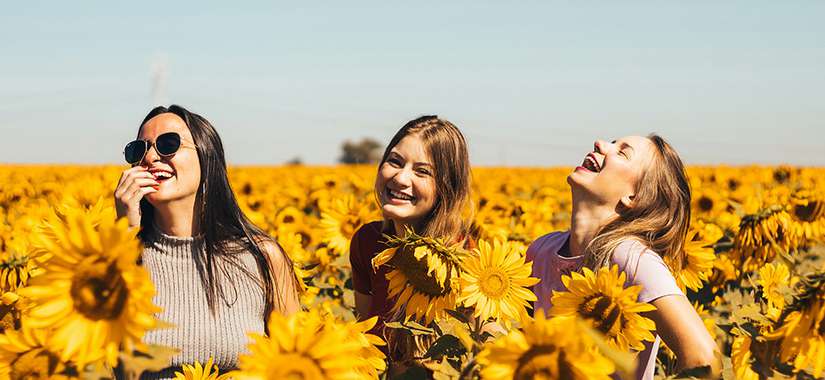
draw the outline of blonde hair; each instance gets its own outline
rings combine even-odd
[[[691,217],[691,192],[684,166],[677,152],[661,137],[652,133],[648,138],[654,146],[654,158],[639,180],[631,207],[621,207],[618,216],[602,227],[585,249],[585,266],[594,269],[609,265],[612,253],[621,242],[628,239],[635,239],[660,255],[666,261],[673,271],[680,271],[685,260],[682,248],[688,231]]]

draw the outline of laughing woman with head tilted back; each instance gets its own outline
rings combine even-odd
[[[211,357],[221,370],[237,368],[239,354],[245,352],[249,332],[264,334],[266,319],[271,312],[291,313],[299,309],[297,280],[288,257],[273,239],[249,221],[240,209],[229,184],[221,139],[206,119],[179,106],[156,107],[145,117],[138,131],[138,139],[128,144],[124,153],[132,167],[123,172],[114,194],[118,217],[127,217],[131,226],[140,226],[139,236],[143,243],[142,263],[150,273],[157,292],[153,301],[164,310],[156,316],[175,327],[148,332],[143,341],[179,349],[166,370],[141,376],[150,379],[173,378],[176,368],[197,361],[204,363]]]
[[[553,312],[554,293],[567,290],[562,275],[587,268],[594,271],[604,267],[617,266],[626,276],[626,285],[641,286],[636,302],[656,306],[644,314],[655,322],[655,339],[646,343],[638,356],[637,379],[653,379],[658,348],[662,340],[676,354],[680,368],[688,369],[702,368],[706,376],[717,376],[721,364],[717,358],[718,348],[698,315],[677,285],[672,271],[678,271],[685,259],[682,248],[690,222],[690,190],[682,161],[674,149],[657,134],[646,137],[629,136],[610,142],[598,140],[582,162],[568,177],[572,200],[570,230],[553,232],[539,238],[528,247],[527,258],[533,262],[533,276],[542,279],[534,288],[537,298],[536,308]],[[617,316],[618,308],[612,308],[603,326],[623,333],[631,331]],[[609,304],[602,303],[592,308],[581,307],[582,312],[598,319]],[[558,304],[558,310],[566,307]]]

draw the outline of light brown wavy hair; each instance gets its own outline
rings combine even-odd
[[[691,215],[691,192],[686,172],[683,163],[675,149],[661,137],[655,134],[647,136],[654,147],[654,157],[638,182],[635,194],[630,207],[620,207],[617,217],[602,227],[595,237],[586,248],[584,266],[594,269],[609,265],[612,253],[621,242],[628,239],[635,239],[660,255],[674,272],[681,270],[685,259],[685,254],[682,248],[688,232]]]
[[[434,115],[428,115],[409,121],[395,134],[386,148],[378,167],[378,171],[386,162],[392,149],[405,137],[414,135],[420,138],[432,164],[434,173],[436,200],[432,210],[416,226],[411,226],[418,235],[443,239],[449,244],[466,244],[469,237],[473,211],[471,196],[471,175],[468,150],[464,136],[455,125]],[[384,337],[387,342],[390,358],[394,365],[404,367],[412,365],[419,365],[418,360],[432,342],[431,337],[415,337],[396,329],[385,329]],[[405,307],[401,307],[399,311],[388,318],[391,322],[403,320]],[[385,219],[383,223],[384,233],[394,233],[392,221]],[[375,188],[376,199],[382,190]]]

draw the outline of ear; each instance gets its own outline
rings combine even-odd
[[[632,208],[633,202],[634,197],[635,199],[635,195],[631,194],[629,195],[623,196],[620,200],[620,204],[621,204],[623,208],[628,209]]]

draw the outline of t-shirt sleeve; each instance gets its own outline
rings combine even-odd
[[[525,254],[525,262],[531,262],[535,261],[538,254],[540,253],[545,242],[551,238],[555,233],[550,234],[546,235],[540,237],[531,243],[528,247]]]
[[[625,286],[638,285],[642,287],[638,297],[639,302],[649,303],[661,297],[671,295],[683,295],[669,269],[660,256],[637,241],[629,240],[622,243],[615,249],[611,261],[627,274],[627,282]]]
[[[367,254],[361,247],[360,241],[364,231],[364,226],[354,234],[350,243],[350,262],[352,269],[352,279],[353,289],[358,292],[364,294],[372,294],[371,278],[372,266]]]

